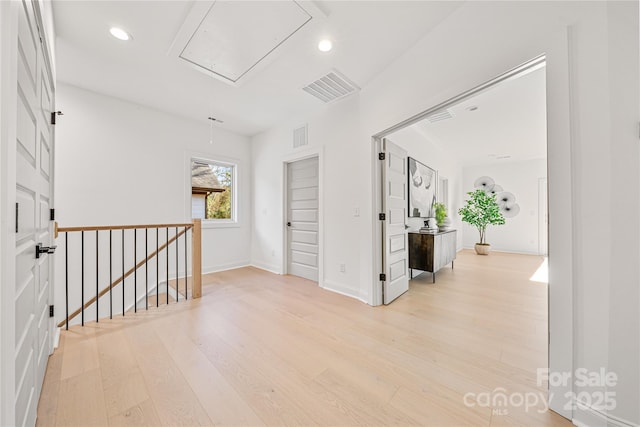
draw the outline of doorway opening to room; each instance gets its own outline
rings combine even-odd
[[[374,305],[397,303],[419,307],[431,327],[457,331],[467,344],[503,348],[495,363],[506,363],[535,372],[549,367],[549,318],[547,260],[548,231],[547,172],[547,140],[546,57],[540,56],[486,83],[436,106],[380,133],[373,137],[373,157],[374,207],[378,221],[374,224],[374,274],[379,280],[374,288]],[[487,227],[486,237],[492,248],[490,256],[476,255],[473,247],[480,237],[477,229],[461,221],[458,211],[475,190],[495,198],[506,224]],[[443,207],[450,221],[434,218]],[[439,325],[440,317],[448,321]]]
[[[381,243],[378,254],[381,277],[380,302],[388,304],[408,290],[410,280],[427,276],[434,284],[439,270],[446,266],[452,267],[458,251],[472,248],[482,237],[474,227],[462,221],[458,211],[470,197],[469,193],[477,190],[496,198],[504,225],[489,225],[484,233],[494,252],[501,252],[546,257],[548,239],[546,85],[546,64],[543,55],[479,87],[451,99],[374,137],[376,156],[374,169],[377,173],[374,194],[380,194],[377,209],[381,214],[376,241]]]

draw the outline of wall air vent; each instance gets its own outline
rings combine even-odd
[[[308,143],[308,133],[307,131],[308,125],[306,124],[293,130],[293,147],[296,148],[307,145]]]
[[[453,118],[453,117],[452,113],[448,110],[443,110],[445,111],[438,112],[429,116],[426,118],[429,122],[433,123]]]
[[[329,103],[341,99],[354,93],[360,89],[360,88],[339,72],[336,70],[332,70],[327,74],[310,84],[302,88],[302,90],[326,103]]]

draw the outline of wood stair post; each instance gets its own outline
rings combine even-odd
[[[193,280],[192,287],[192,298],[200,298],[202,294],[202,265],[201,242],[201,219],[193,219],[192,236],[192,276]]]

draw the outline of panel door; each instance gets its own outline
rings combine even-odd
[[[17,225],[15,245],[16,253],[15,341],[15,412],[17,425],[34,425],[38,401],[49,356],[52,350],[53,319],[49,317],[49,305],[52,300],[52,257],[46,254],[36,257],[36,244],[41,243],[45,246],[51,246],[52,242],[49,222],[53,183],[53,132],[50,122],[50,115],[53,110],[53,96],[51,76],[44,61],[44,54],[31,2],[23,1],[19,9],[17,92],[16,163],[16,199]]]
[[[318,282],[319,244],[319,164],[318,157],[311,158],[288,163],[287,169],[287,269],[289,274],[306,278]]]
[[[383,303],[387,305],[408,290],[408,237],[406,229],[406,222],[408,205],[407,192],[407,151],[388,140],[383,140],[383,149],[385,156],[382,174],[384,192],[383,199],[385,218],[383,225],[383,267],[385,271],[386,280],[383,285]]]

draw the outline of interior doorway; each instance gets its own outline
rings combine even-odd
[[[539,224],[537,217],[546,206],[541,206],[539,180],[546,172],[546,100],[544,96],[546,89],[546,60],[544,56],[540,56],[488,82],[438,105],[374,136],[373,171],[374,178],[375,212],[387,213],[385,222],[389,221],[388,209],[389,201],[385,178],[385,163],[379,160],[385,155],[379,152],[383,140],[390,137],[411,156],[427,141],[434,141],[430,146],[431,151],[414,157],[433,171],[437,186],[436,194],[429,199],[444,204],[449,212],[455,213],[462,205],[466,192],[474,190],[483,179],[489,182],[493,193],[504,195],[503,212],[504,217],[515,217],[520,208],[509,191],[513,183],[496,181],[479,173],[471,180],[451,163],[461,163],[464,167],[487,164],[504,166],[509,163],[513,164],[511,174],[515,176],[524,175],[516,161],[537,160],[537,171],[528,176],[527,189],[518,193],[526,209],[519,218],[508,221],[521,224],[526,218],[529,234],[520,240],[526,248],[509,248],[508,236],[514,233],[506,232],[507,239],[504,246],[497,245],[496,250],[539,255],[543,246],[547,246],[545,225],[547,214]],[[506,114],[510,113],[509,102],[526,102],[527,91],[542,94],[542,98],[534,99],[538,109],[535,125],[538,134],[537,142],[530,147],[525,143],[520,144],[525,148],[514,148],[520,141],[507,135],[489,134],[496,139],[502,139],[502,145],[485,146],[472,125],[468,134],[455,135],[462,143],[446,138],[451,134],[450,130],[485,121],[487,117],[477,113],[478,107],[473,103],[479,99],[488,105],[501,103],[500,108],[492,108]],[[389,277],[389,264],[387,254],[390,243],[385,232],[386,226],[374,226],[375,258],[374,276]],[[452,227],[459,229],[457,247],[472,247],[477,237],[458,220]],[[410,215],[406,222],[408,230],[418,231],[426,222],[425,215]],[[381,279],[374,293],[374,306],[384,302],[385,281]],[[501,117],[504,122],[492,127],[502,129],[515,126]],[[441,165],[445,156],[442,152],[449,152],[449,163],[444,167],[431,168]],[[522,109],[519,124],[527,121],[527,111]],[[471,140],[471,144],[465,145],[464,140]],[[469,114],[468,119],[462,118],[463,114]],[[507,96],[504,88],[510,88]],[[436,209],[426,209],[432,213]],[[461,234],[468,236],[466,241]],[[445,124],[445,120],[453,119]]]
[[[320,209],[319,186],[320,164],[318,155],[306,158],[285,163],[286,188],[286,200],[285,204],[286,232],[285,248],[286,257],[285,264],[287,273],[314,281],[319,283],[320,259],[320,235],[319,231],[320,223]]]
[[[374,212],[385,212],[387,195],[384,190],[383,168],[380,163],[380,146],[382,139],[391,137],[398,144],[397,133],[429,118],[431,122],[445,119],[453,106],[464,104],[464,101],[487,92],[500,83],[512,81],[540,69],[546,80],[547,72],[546,55],[541,55],[479,86],[435,106],[373,136],[372,153],[373,200]],[[547,246],[559,245],[559,236],[551,242],[547,229],[548,215],[544,214],[538,223],[539,215],[555,207],[555,215],[562,214],[563,203],[553,205],[558,201],[552,197],[547,198],[546,170],[558,171],[559,164],[567,161],[566,156],[554,157],[553,167],[546,168],[547,135],[558,144],[550,151],[557,156],[560,148],[566,146],[566,141],[560,139],[560,128],[564,130],[566,126],[560,126],[554,116],[552,125],[547,132],[549,118],[545,110],[544,130],[545,170],[543,174],[533,176],[533,186],[528,197],[533,199],[521,213],[522,216],[531,216],[536,218],[530,231],[530,238],[526,241],[532,248],[528,253],[538,256],[547,252]],[[548,364],[550,371],[554,372],[562,369],[570,354],[567,350],[570,345],[558,345],[558,338],[563,335],[564,326],[558,324],[559,319],[564,319],[569,311],[558,312],[561,308],[564,294],[571,284],[562,279],[567,273],[565,268],[560,268],[554,272],[549,271],[550,276],[555,277],[553,293],[550,286],[546,285],[549,302],[547,306],[546,317],[549,327]],[[386,277],[388,266],[385,247],[388,243],[384,228],[376,222],[373,227],[374,235],[373,255],[374,259],[374,277],[378,279],[378,273],[382,272],[381,278]],[[438,185],[439,190],[446,188],[449,194],[437,196],[438,201],[447,203],[449,209],[455,211],[459,208],[454,199],[456,194],[465,194],[450,172],[439,175],[446,179],[446,185]],[[373,305],[380,305],[384,303],[384,280],[375,280],[373,286]],[[570,252],[554,251],[554,256],[558,258],[554,265],[570,256]],[[551,404],[551,409],[564,415],[570,417],[558,402]],[[549,391],[555,395],[565,391],[562,387],[553,387]],[[486,152],[484,156],[490,156],[497,159],[504,153]],[[544,108],[558,107],[544,99]],[[552,325],[548,312],[553,312],[556,320]],[[559,189],[566,183],[559,177],[557,184]],[[550,332],[557,326],[562,327],[554,335]],[[547,81],[541,93],[548,95],[547,88]],[[474,105],[465,105],[469,111],[475,110]],[[556,87],[560,82],[554,81],[551,87]],[[557,298],[553,304],[551,298],[554,294]],[[509,123],[508,115],[504,117],[505,123]],[[421,218],[415,220],[417,224],[423,222]],[[408,226],[413,226],[409,217]],[[440,144],[440,149],[448,148]],[[545,180],[542,188],[541,178]],[[561,96],[567,96],[562,90]],[[402,148],[408,148],[401,143]],[[495,184],[502,184],[496,180]]]

